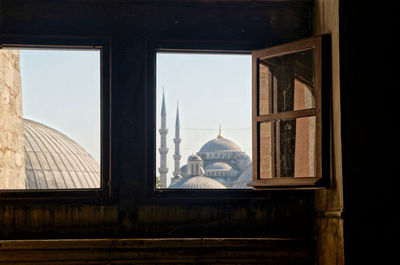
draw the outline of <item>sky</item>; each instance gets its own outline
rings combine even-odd
[[[160,119],[162,96],[164,90],[167,116],[167,126],[169,130],[167,136],[167,146],[169,150],[167,155],[168,177],[170,182],[174,169],[173,155],[174,151],[175,122],[177,106],[179,103],[180,127],[181,140],[180,151],[182,156],[181,161],[181,166],[186,164],[188,156],[199,151],[205,143],[217,137],[220,124],[223,137],[234,141],[245,152],[251,157],[252,150],[251,117],[251,55],[204,54],[170,53],[158,53],[156,73],[157,108],[156,112],[157,128],[159,129],[161,124]],[[157,130],[156,141],[158,151],[160,144],[160,135]],[[158,172],[160,156],[157,150],[156,166]]]
[[[33,50],[24,50],[20,50],[20,58],[22,93],[23,117],[29,119],[36,121],[53,128],[68,136],[79,144],[98,162],[100,162],[100,52],[97,50],[41,50],[37,49]]]

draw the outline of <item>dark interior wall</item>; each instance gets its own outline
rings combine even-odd
[[[227,1],[223,0],[209,1],[197,0],[193,1],[155,0],[112,1],[106,0],[64,0],[55,2],[44,0],[35,1],[23,0],[10,1],[3,0],[3,33],[71,35],[106,35],[115,37],[120,36],[126,38],[155,38],[209,40],[236,40],[241,41],[262,40],[267,44],[274,44],[295,39],[301,36],[310,35],[311,25],[311,1],[307,0],[257,1]]]
[[[398,97],[394,96],[399,87],[398,76],[399,63],[398,44],[394,40],[394,36],[398,33],[399,17],[393,3],[380,4],[375,1],[340,1],[340,40],[341,90],[343,152],[344,219],[345,249],[346,264],[384,264],[391,263],[399,258],[397,252],[399,225],[395,213],[398,206],[397,200],[398,188],[396,184],[398,176],[399,147],[398,132]]]
[[[149,63],[148,40],[190,41],[203,47],[229,49],[241,47],[258,48],[298,39],[312,35],[312,10],[310,1],[145,1],[67,0],[59,1],[41,0],[37,1],[21,0],[11,1],[1,0],[0,28],[3,35],[60,36],[98,36],[111,38],[112,44],[112,77],[111,174],[115,200],[108,202],[71,201],[63,202],[54,199],[45,201],[31,200],[13,201],[5,200],[0,203],[0,236],[5,239],[18,238],[128,237],[304,237],[313,238],[313,191],[283,191],[257,192],[237,198],[238,193],[210,193],[200,199],[178,195],[173,198],[164,194],[160,197],[146,193],[143,187],[148,186],[149,170],[153,160],[153,126],[154,102],[148,77]]]

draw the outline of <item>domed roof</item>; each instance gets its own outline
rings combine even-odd
[[[169,186],[168,188],[177,189],[226,189],[226,187],[221,183],[211,178],[203,176],[196,176],[192,177],[187,177],[178,181],[175,183]]]
[[[220,134],[218,137],[210,141],[203,145],[204,146],[200,149],[199,153],[206,152],[228,151],[241,151],[238,145],[232,141],[223,137]]]
[[[34,121],[23,119],[24,137],[24,143],[26,175],[26,189],[68,189],[91,188],[100,188],[100,171],[98,163],[78,144],[68,137],[56,130]]]
[[[202,159],[200,156],[193,154],[188,157],[188,161],[201,161]]]
[[[242,173],[233,184],[232,187],[232,188],[241,189],[247,189],[252,188],[246,185],[252,181],[252,165],[250,164],[244,169]]]
[[[232,169],[232,168],[229,164],[222,162],[217,162],[210,164],[205,167],[206,172],[207,171],[209,170],[222,171],[228,171]]]

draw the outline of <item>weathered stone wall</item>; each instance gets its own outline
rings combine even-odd
[[[0,50],[0,189],[18,189],[25,188],[25,168],[23,148],[24,139],[23,136],[22,113],[22,96],[20,70],[19,52],[14,50]]]

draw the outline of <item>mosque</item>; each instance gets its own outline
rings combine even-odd
[[[23,119],[24,152],[25,168],[25,189],[83,189],[100,187],[100,170],[99,165],[87,151],[77,143],[62,133],[41,123],[27,119]],[[174,142],[175,146],[173,179],[167,188],[174,189],[239,189],[250,188],[246,185],[252,180],[252,165],[250,157],[234,142],[222,136],[221,127],[218,136],[204,144],[197,153],[189,156],[185,165],[181,166],[180,143],[181,143],[180,132],[179,109],[177,109],[176,117]],[[165,100],[163,94],[161,117],[161,128],[159,132],[161,136],[161,144],[159,151],[161,160],[159,170],[163,187],[167,187],[167,159],[168,149],[166,143],[166,136],[168,132],[166,125],[166,115]]]
[[[82,147],[77,143],[62,133],[54,129],[40,123],[23,118],[24,151],[25,157],[25,174],[26,178],[25,185],[27,189],[75,189],[100,188],[100,169],[98,164],[92,156]]]
[[[249,188],[246,183],[250,183],[252,178],[252,163],[250,157],[244,152],[239,147],[236,143],[222,136],[221,127],[216,138],[211,140],[204,144],[196,154],[190,155],[187,159],[187,164],[180,166],[180,142],[181,144],[180,132],[179,109],[177,109],[175,127],[175,136],[174,140],[175,148],[173,157],[174,159],[174,166],[173,177],[170,185],[166,188],[175,189],[238,189]],[[159,151],[160,155],[160,166],[159,171],[163,187],[167,187],[167,157],[168,149],[166,145],[166,137],[168,130],[166,127],[166,111],[164,93],[163,95],[161,113],[161,127],[159,131],[161,139]]]

